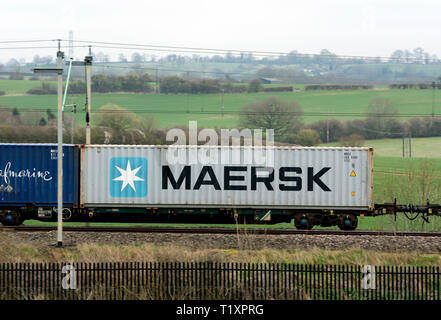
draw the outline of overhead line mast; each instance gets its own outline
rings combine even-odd
[[[85,57],[84,61],[86,70],[85,76],[86,74],[86,144],[91,144],[91,129],[90,124],[91,102],[91,71],[93,56],[92,58],[91,46],[89,46],[89,55]]]

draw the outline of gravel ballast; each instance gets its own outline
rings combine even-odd
[[[288,249],[305,250],[309,249],[336,250],[356,249],[373,250],[387,252],[404,252],[441,253],[441,237],[396,236],[372,236],[318,235],[260,235],[238,234],[208,234],[144,233],[84,232],[63,232],[63,245],[70,246],[85,243],[124,245],[146,244],[163,245],[175,245],[198,249],[245,249],[249,250],[266,249]],[[56,231],[44,232],[20,232],[2,231],[11,243],[19,244],[52,245],[56,243],[57,236]]]

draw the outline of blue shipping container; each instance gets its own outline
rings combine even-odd
[[[11,207],[16,206],[22,206],[28,204],[38,206],[56,206],[57,202],[57,145],[53,144],[0,144],[0,207],[5,206]],[[63,197],[64,207],[71,207],[78,204],[79,168],[79,148],[72,145],[63,145]]]

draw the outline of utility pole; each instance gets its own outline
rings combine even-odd
[[[36,73],[56,73],[57,75],[58,87],[57,85],[58,100],[57,98],[58,106],[57,133],[58,140],[57,161],[57,214],[58,218],[57,231],[57,247],[62,247],[62,223],[63,201],[63,136],[62,138],[63,115],[62,111],[63,105],[63,88],[62,90],[63,62],[64,54],[61,50],[60,39],[58,40],[57,63],[57,68],[35,68],[32,70]]]
[[[326,135],[327,143],[329,143],[329,109],[328,112],[326,120]]]
[[[158,68],[156,68],[156,74],[155,79],[156,83],[155,88],[155,93],[157,93],[158,94],[160,89],[159,85],[158,72]]]
[[[202,93],[202,101],[201,112],[204,112],[205,100],[205,95],[206,94]],[[202,78],[203,81],[205,78],[205,73],[203,73]]]
[[[412,156],[411,136],[411,135],[410,131],[407,135],[403,133],[402,140],[402,156],[403,158],[407,157],[411,158]]]
[[[222,100],[221,98],[222,104],[221,109],[222,113],[222,117],[224,117],[224,93],[225,89],[222,89]]]
[[[72,114],[71,133],[71,144],[74,144],[74,134],[75,122],[76,104],[72,103],[72,98],[70,102],[72,104],[68,105],[72,108],[71,110]]]
[[[71,144],[74,144],[74,134],[75,122],[76,104],[74,104],[72,103],[72,99],[70,99],[70,104],[68,105],[64,105],[64,107],[70,107],[71,109],[72,116],[71,123]]]
[[[89,46],[89,56],[85,57],[84,61],[86,68],[86,144],[91,144],[91,134],[90,122],[91,100],[91,75],[92,59],[93,61],[91,50],[91,46]]]
[[[189,93],[188,91],[186,95],[187,109],[187,113],[189,113]],[[189,84],[189,73],[188,71],[186,72],[187,84]]]
[[[63,124],[62,103],[63,94],[62,85],[62,72],[57,75],[58,87],[57,91],[58,95],[58,152],[57,156],[58,164],[58,186],[57,209],[58,216],[57,231],[57,247],[62,247],[62,223],[63,201],[63,152],[62,147],[63,143],[62,128]],[[63,67],[63,63],[64,53],[60,49],[60,40],[58,41],[57,64],[57,68],[62,69]]]
[[[71,29],[69,32],[69,52],[68,57],[69,59],[73,59],[74,54],[73,43],[73,32]]]
[[[89,46],[89,55],[84,57],[84,61],[72,61],[72,66],[85,66],[86,93],[86,101],[85,105],[86,117],[86,144],[91,144],[91,128],[90,124],[91,104],[91,70],[93,57],[91,51],[91,46]]]
[[[404,159],[405,155],[405,136],[403,133],[402,142],[402,156]]]
[[[434,99],[435,95],[435,89],[436,85],[435,82],[432,82],[432,111],[431,124],[432,126],[434,116],[435,98]]]

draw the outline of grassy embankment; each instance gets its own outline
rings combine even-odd
[[[70,262],[115,262],[146,261],[171,262],[175,261],[186,262],[201,262],[205,261],[216,262],[269,263],[325,264],[358,265],[390,265],[429,266],[441,266],[441,260],[439,254],[422,254],[417,252],[401,253],[390,253],[356,249],[331,251],[318,249],[308,250],[285,250],[265,249],[261,250],[217,249],[196,249],[175,245],[160,246],[151,244],[142,244],[126,246],[122,245],[98,244],[79,244],[73,247],[58,248],[32,243],[13,244],[6,233],[0,231],[0,262]]]

